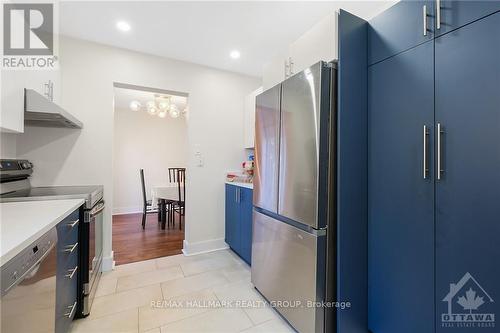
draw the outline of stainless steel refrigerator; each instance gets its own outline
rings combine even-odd
[[[337,71],[335,63],[319,62],[257,96],[256,106],[255,160],[253,230],[251,275],[254,286],[298,332],[334,332],[334,310],[317,305],[318,302],[330,301],[335,298],[335,187],[336,105],[336,83]]]

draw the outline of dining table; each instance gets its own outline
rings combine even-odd
[[[170,202],[179,200],[179,189],[177,183],[169,183],[167,184],[161,184],[152,186],[151,188],[152,208],[158,209],[159,213],[159,218],[162,223],[161,229],[165,229],[167,218],[169,223],[171,218],[175,223],[172,207],[169,203]],[[181,185],[181,194],[183,190]],[[158,202],[160,202],[160,206],[158,206]]]

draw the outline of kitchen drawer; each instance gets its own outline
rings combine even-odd
[[[58,240],[57,263],[56,288],[56,333],[63,332],[68,332],[72,320],[76,312],[77,292],[78,285],[77,284],[79,270],[78,266],[79,260],[78,228],[68,226],[69,221],[76,221],[78,218],[78,211],[61,222],[57,226],[59,241]]]
[[[82,222],[80,218],[80,209],[77,209],[66,218],[57,225],[58,243],[64,245],[73,244],[78,241],[78,232],[79,226]]]
[[[75,315],[77,306],[76,307],[77,297],[77,277],[78,271],[76,271],[72,279],[68,277],[64,276],[58,276],[57,281],[56,311],[56,333],[68,332],[72,321]]]

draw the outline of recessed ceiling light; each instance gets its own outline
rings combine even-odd
[[[118,21],[116,24],[117,29],[119,29],[121,31],[126,32],[130,30],[131,28],[130,24],[124,21]]]
[[[230,52],[230,56],[232,59],[236,59],[240,58],[241,55],[239,51],[238,50],[234,50]]]

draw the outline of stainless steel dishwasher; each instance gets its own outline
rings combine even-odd
[[[7,262],[0,268],[1,280],[1,295],[0,302],[1,320],[0,329],[1,333],[20,332],[55,332],[56,300],[57,233],[54,227]]]

